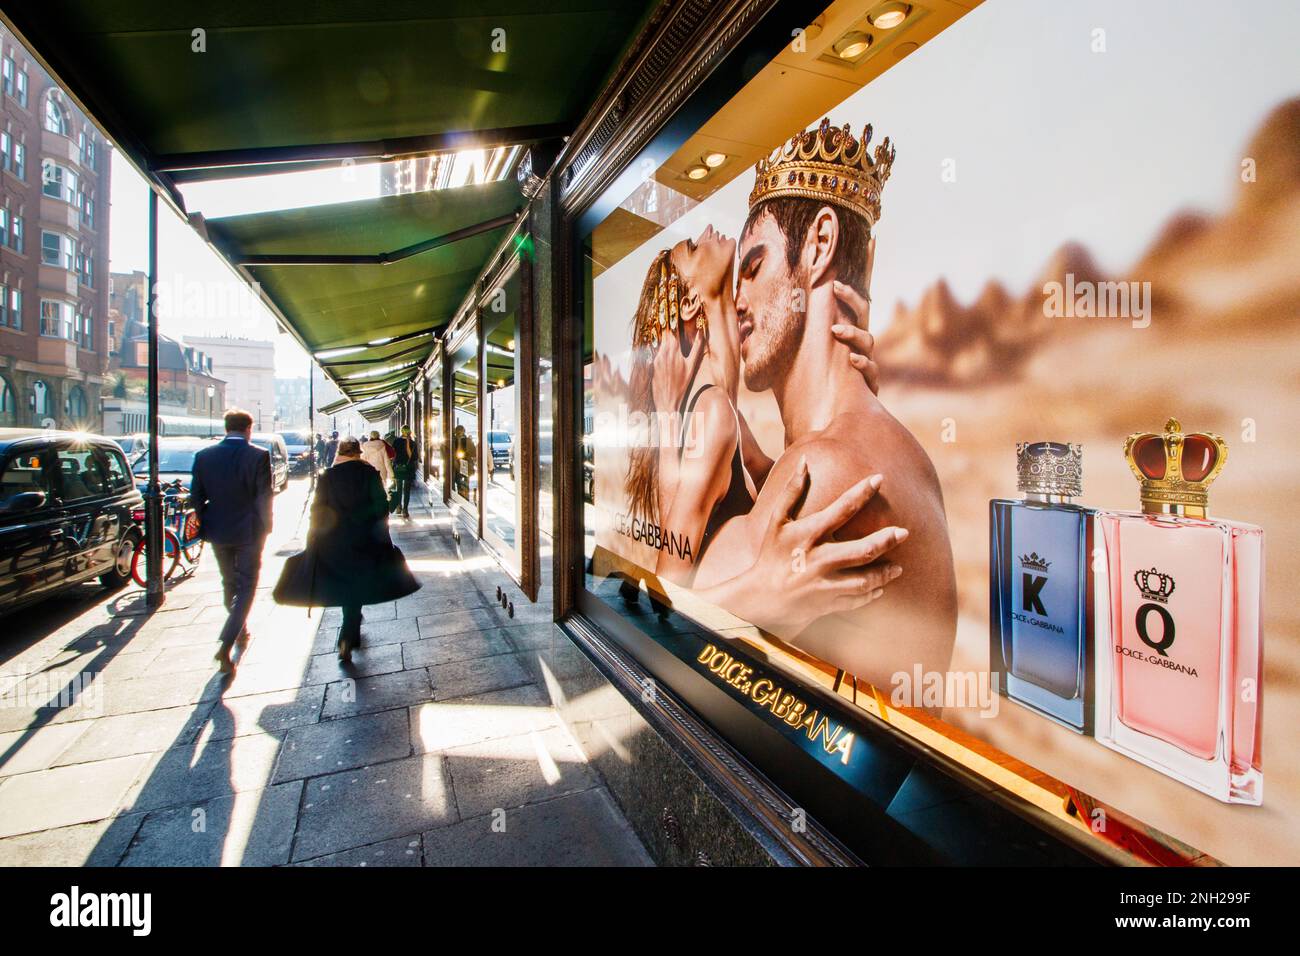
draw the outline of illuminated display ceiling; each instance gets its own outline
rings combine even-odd
[[[1240,401],[1263,387],[1272,409],[1291,408],[1295,393],[1283,364],[1260,370],[1247,336],[1254,308],[1281,301],[1257,264],[1295,256],[1294,191],[1264,202],[1240,157],[1280,156],[1300,109],[1277,42],[1257,83],[1260,58],[1243,52],[1229,91],[1207,78],[1195,94],[1166,84],[1172,64],[1146,59],[1096,69],[1096,37],[1094,5],[885,3],[835,2],[801,35],[785,4],[769,17],[768,63],[751,81],[700,89],[578,218],[584,392],[577,412],[584,459],[578,605],[587,617],[836,835],[868,855],[906,833],[947,861],[1032,861],[1039,852],[1166,864],[1286,862],[1300,844],[1294,762],[1285,738],[1298,693],[1285,662],[1266,674],[1261,661],[1293,658],[1299,635],[1284,606],[1262,600],[1264,519],[1284,533],[1295,488],[1276,477],[1291,416],[1272,415],[1279,439],[1265,448]],[[836,605],[819,602],[836,587],[825,538],[778,537],[791,481],[796,522],[807,526],[844,491],[874,472],[885,476],[879,496],[834,533],[844,542],[896,525],[910,534],[887,558],[903,570]],[[1137,178],[1122,158],[1059,149],[1076,133],[1072,103],[1121,103],[1115,119],[1156,162]],[[1171,45],[1166,22],[1145,22],[1127,41],[1167,59],[1218,48],[1206,18],[1189,14]],[[880,374],[875,395],[831,325],[870,327]],[[1170,116],[1191,100],[1232,133],[1209,150]],[[1296,15],[1259,3],[1275,37],[1294,32]],[[1213,278],[1203,272],[1208,250],[1239,249]],[[1214,385],[1187,395],[1188,372],[1199,367]],[[1015,162],[990,162],[977,143],[997,143]],[[1022,830],[987,811],[992,804],[1033,825]],[[888,7],[902,12],[887,30],[874,22]],[[752,66],[759,54],[743,45],[732,56]]]

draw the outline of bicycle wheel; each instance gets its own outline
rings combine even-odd
[[[165,530],[163,563],[164,567],[164,580],[170,580],[179,567],[183,549],[180,540],[174,531],[169,528]]]
[[[175,535],[170,529],[165,529],[162,568],[164,580],[169,579],[173,574],[180,559],[180,547]],[[142,534],[133,554],[131,568],[131,578],[141,587],[147,587],[147,538]]]
[[[191,511],[187,514],[183,526],[184,532],[184,544],[182,549],[185,559],[191,565],[197,564],[202,554],[204,542],[200,535],[199,524],[196,513]]]

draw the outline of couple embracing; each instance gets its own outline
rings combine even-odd
[[[818,130],[801,133],[758,165],[746,221],[737,242],[707,226],[698,239],[682,241],[657,255],[646,278],[634,320],[630,398],[659,432],[632,449],[624,488],[632,515],[690,542],[690,552],[660,548],[655,573],[827,662],[883,688],[899,670],[947,671],[955,635],[956,597],[954,568],[939,480],[925,450],[877,398],[877,374],[868,327],[871,277],[882,188],[895,158],[887,138],[871,155],[869,125],[860,139],[824,120]],[[784,447],[774,460],[762,450],[737,402],[740,381],[750,393],[773,392],[784,434]]]

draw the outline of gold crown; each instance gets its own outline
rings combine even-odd
[[[1208,488],[1220,473],[1226,461],[1228,446],[1222,437],[1209,432],[1185,433],[1178,419],[1170,418],[1164,425],[1163,434],[1141,433],[1130,435],[1126,440],[1124,454],[1141,487],[1140,494],[1143,512],[1155,514],[1179,514],[1195,517],[1205,517],[1208,503]]]
[[[634,344],[638,346],[656,346],[666,331],[676,332],[680,319],[680,309],[683,293],[681,276],[671,261],[671,250],[664,250],[657,255],[651,266],[652,271],[657,269],[658,275],[656,282],[653,307],[649,315],[639,315]],[[701,333],[706,332],[706,319],[702,310],[696,319]]]
[[[823,118],[817,130],[800,132],[755,165],[756,180],[749,199],[750,210],[768,199],[783,197],[809,198],[834,204],[862,215],[873,228],[881,214],[880,195],[891,171],[896,151],[887,136],[876,148],[873,155],[869,150],[873,126],[866,125],[861,139],[854,138],[847,123],[841,128],[832,127],[828,118]]]

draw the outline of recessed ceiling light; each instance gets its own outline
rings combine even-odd
[[[872,43],[872,36],[858,31],[850,31],[834,44],[833,49],[838,57],[845,60],[853,60],[864,54]]]
[[[689,168],[686,173],[688,178],[696,181],[701,180],[707,176],[709,172],[708,167],[701,165],[697,165]]]
[[[901,24],[909,14],[911,9],[910,5],[900,2],[889,2],[880,6],[868,16],[869,22],[875,27],[885,30],[891,29]]]
[[[715,151],[705,154],[703,161],[705,165],[711,169],[721,166],[727,160],[727,154]]]

